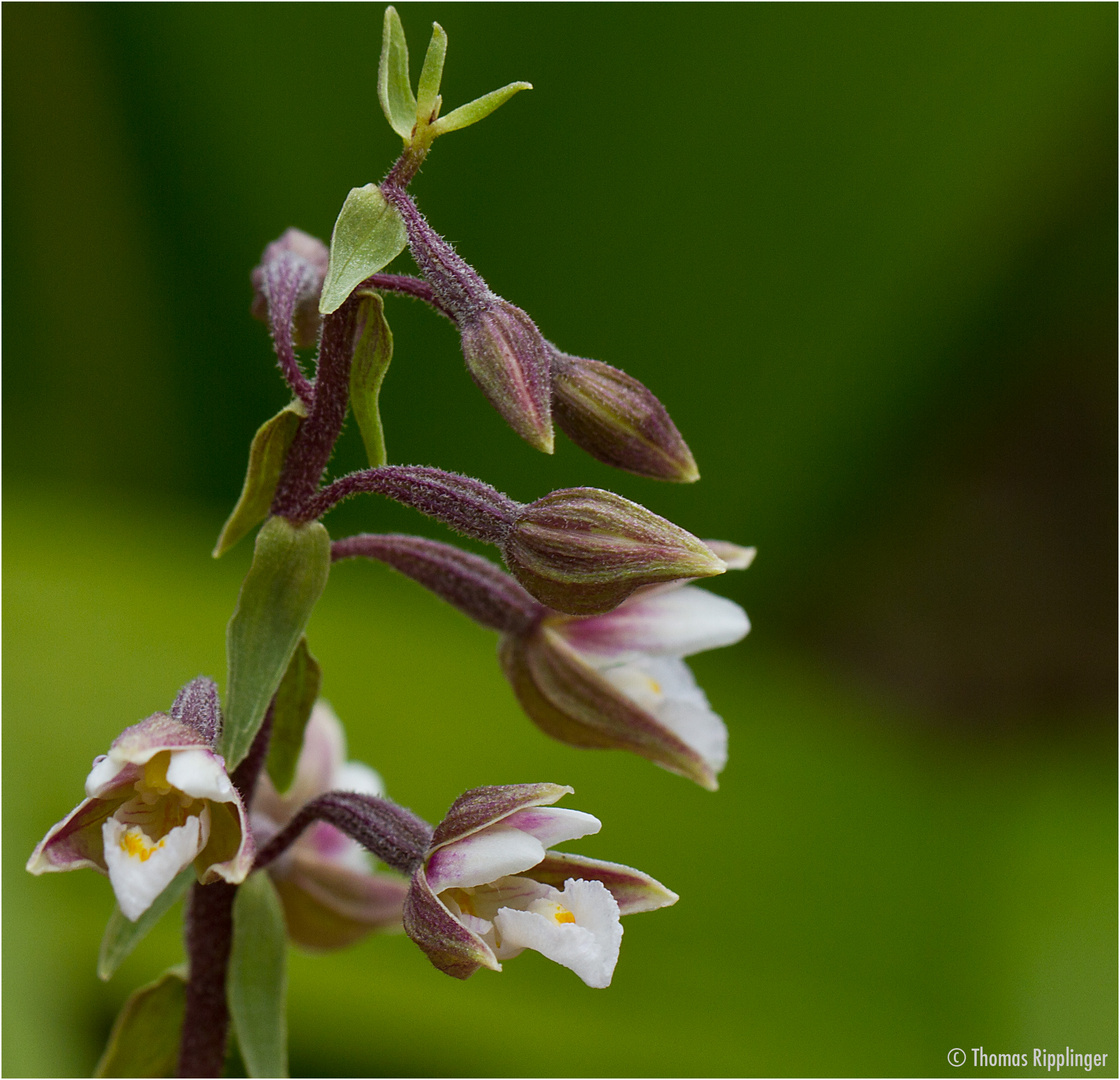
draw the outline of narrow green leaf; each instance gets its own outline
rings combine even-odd
[[[330,539],[327,531],[318,521],[297,526],[280,517],[271,517],[257,534],[253,562],[241,588],[238,601],[227,630],[228,683],[223,745],[228,770],[232,771],[244,758],[302,636],[313,609],[326,584],[330,563]]]
[[[176,1072],[185,1006],[185,972],[181,969],[171,969],[155,981],[138,989],[128,998],[114,1024],[105,1050],[94,1072],[94,1077],[174,1077]]]
[[[276,790],[281,793],[287,791],[293,781],[297,760],[301,749],[304,730],[319,692],[321,681],[321,669],[317,661],[309,652],[305,638],[301,638],[276,693],[272,717],[272,730],[267,761],[267,770]]]
[[[105,981],[111,978],[124,960],[162,917],[182,896],[196,876],[193,866],[182,870],[155,900],[136,922],[130,922],[117,906],[114,910],[106,926],[101,943],[98,960],[97,971],[99,978]]]
[[[407,238],[404,223],[398,211],[385,200],[376,184],[372,183],[350,191],[336,221],[332,235],[329,265],[319,305],[320,314],[329,314],[337,310],[361,281],[380,270],[405,249]]]
[[[431,124],[438,114],[439,102],[439,94],[447,47],[447,35],[438,23],[433,23],[433,30],[418,83],[416,111],[416,120],[418,124]]]
[[[252,441],[247,472],[239,500],[224,526],[212,554],[216,559],[231,548],[255,526],[266,518],[273,499],[285,457],[301,421],[307,414],[305,405],[299,401],[293,401],[259,428]]]
[[[227,985],[230,1011],[240,1051],[250,1077],[283,1077],[287,1075],[286,974],[287,944],[283,910],[276,890],[267,874],[260,872],[250,876],[237,890],[233,911],[233,937]]]
[[[393,342],[391,331],[384,317],[382,298],[373,292],[362,296],[358,317],[361,330],[352,360],[350,379],[350,403],[360,431],[370,465],[376,467],[387,464],[387,457],[383,428],[379,412],[379,395],[381,386],[392,358]]]
[[[415,122],[417,103],[412,91],[409,76],[409,63],[407,45],[401,21],[395,9],[390,5],[384,13],[382,48],[378,71],[378,97],[385,116],[395,132],[408,142]]]
[[[459,107],[436,121],[432,126],[433,133],[437,136],[469,126],[485,118],[521,90],[532,89],[532,85],[527,82],[514,82]]]

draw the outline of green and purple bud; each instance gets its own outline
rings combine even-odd
[[[34,874],[90,867],[108,875],[123,914],[134,923],[183,869],[193,864],[200,882],[242,882],[253,865],[254,847],[244,806],[225,769],[224,759],[214,751],[221,725],[216,687],[211,680],[199,678],[183,689],[169,713],[157,713],[125,730],[112,744],[108,754],[96,758],[86,782],[86,799],[47,833],[28,861],[27,870]]]
[[[318,304],[329,261],[329,248],[320,240],[294,227],[288,229],[280,238],[266,247],[259,265],[252,271],[251,278],[254,291],[251,313],[255,318],[270,324],[274,336],[281,337],[286,328],[287,338],[303,349],[313,347],[317,342],[321,321]]]
[[[703,541],[638,504],[610,492],[593,488],[560,489],[522,508],[500,549],[511,572],[532,595],[549,607],[571,615],[592,615],[608,612],[641,587],[683,579],[710,577],[724,573],[728,567]]]
[[[463,980],[483,966],[499,972],[503,962],[529,947],[575,972],[588,985],[599,989],[610,984],[623,934],[619,916],[673,905],[679,897],[656,881],[631,867],[548,850],[557,844],[598,832],[602,824],[590,814],[550,806],[573,789],[552,783],[477,788],[458,798],[436,830],[423,864],[414,873],[404,909],[405,930],[439,970]]]
[[[403,188],[385,182],[381,190],[387,201],[401,214],[408,236],[411,253],[431,288],[431,303],[455,323],[460,333],[463,352],[468,371],[478,387],[515,432],[533,446],[546,453],[553,453],[551,365],[550,347],[526,312],[493,293],[479,274],[457,254],[449,243],[432,229]]]
[[[597,459],[607,464],[642,476],[675,482],[690,483],[700,478],[693,455],[663,405],[640,381],[620,370],[601,362],[565,354],[550,344],[554,419],[571,440]]]

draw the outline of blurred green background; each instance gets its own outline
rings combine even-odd
[[[480,783],[557,780],[605,822],[580,852],[633,863],[682,896],[674,909],[628,920],[621,961],[609,992],[531,954],[462,985],[437,973],[403,936],[319,958],[292,955],[290,1007],[294,1075],[998,1075],[973,1068],[971,1052],[1073,1048],[1117,1056],[1115,592],[1116,9],[1113,5],[400,5],[416,72],[433,18],[451,39],[443,96],[449,108],[515,78],[535,88],[477,127],[441,140],[413,187],[429,220],[565,350],[606,360],[643,379],[669,407],[699,460],[703,480],[683,489],[610,472],[562,439],[554,459],[536,455],[486,405],[465,374],[453,331],[418,305],[389,300],[397,352],[382,398],[391,458],[478,475],[525,501],[573,484],[604,485],[706,535],[759,546],[757,565],[716,589],[745,604],[756,628],[741,646],[696,658],[694,668],[731,730],[732,758],[717,796],[618,754],[580,752],[546,740],[520,714],[493,660],[494,639],[409,584],[372,565],[340,565],[309,630],[327,694],[348,726],[353,756],[375,764],[398,800],[435,821],[459,792]],[[239,487],[252,431],[286,401],[264,329],[248,317],[248,273],[263,247],[291,224],[326,238],[348,188],[380,178],[400,147],[377,108],[378,5],[6,5],[4,9],[4,1071],[8,1075],[87,1075],[131,988],[180,958],[177,918],[168,918],[107,986],[97,982],[96,947],[113,899],[93,873],[37,879],[22,864],[40,835],[77,801],[90,759],[193,676],[224,674],[224,627],[248,561],[249,544],[214,564],[207,555]],[[328,518],[332,533],[401,529],[446,537],[441,528],[383,501],[355,500]],[[338,472],[361,464],[360,440],[348,430],[334,463]],[[971,1051],[954,1071],[945,1057],[953,1046]]]

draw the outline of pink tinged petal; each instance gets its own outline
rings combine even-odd
[[[373,932],[400,930],[403,904],[409,886],[405,880],[384,874],[358,873],[337,865],[297,855],[290,874],[275,880],[283,904],[289,936],[298,945],[311,951],[323,951],[345,947]]]
[[[32,854],[26,866],[28,873],[37,874],[90,867],[106,873],[103,851],[102,826],[105,820],[135,793],[129,786],[112,799],[87,798],[67,816],[51,828]]]
[[[209,837],[195,860],[195,868],[200,881],[205,884],[220,880],[237,885],[249,875],[255,858],[256,850],[247,815],[239,798],[232,802],[209,802],[203,812],[209,822]]]
[[[368,765],[357,761],[345,763],[338,768],[333,776],[330,789],[382,797],[385,793],[384,783],[380,775]]]
[[[619,906],[604,885],[599,881],[569,880],[555,898],[534,900],[524,912],[506,907],[497,913],[494,923],[504,948],[531,948],[575,972],[589,987],[603,988],[609,985],[618,957],[623,930],[619,918]]]
[[[680,657],[733,644],[743,638],[750,629],[749,620],[740,605],[694,585],[637,595],[607,614],[585,619],[557,619],[550,625],[597,668],[596,658],[636,657],[642,654]]]
[[[489,786],[471,789],[455,800],[445,817],[436,828],[432,843],[433,850],[443,845],[457,840],[497,822],[521,809],[552,804],[573,791],[571,787],[545,783],[501,786]]]
[[[534,881],[560,889],[568,879],[598,880],[608,889],[619,906],[620,914],[625,915],[654,910],[675,904],[679,898],[677,894],[648,875],[628,866],[567,853],[549,852],[544,860],[529,872]]]
[[[342,725],[333,711],[325,702],[319,701],[315,705],[304,731],[304,737],[293,784],[283,802],[290,810],[289,816],[307,801],[331,789],[334,776],[345,762],[346,746]]]
[[[433,892],[439,893],[448,888],[467,888],[482,885],[508,875],[517,874],[534,866],[544,858],[545,850],[541,842],[531,835],[516,828],[507,828],[504,823],[478,832],[462,840],[438,849],[429,857],[426,867],[427,880]]]
[[[414,875],[404,905],[404,925],[406,933],[425,953],[434,966],[445,973],[465,980],[481,966],[500,972],[501,966],[489,945],[477,934],[465,927],[440,901],[432,892],[422,869]]]
[[[227,775],[223,758],[207,749],[192,749],[172,753],[166,772],[167,781],[174,788],[196,799],[203,799],[219,802],[233,802],[238,798],[232,783]]]
[[[206,842],[208,830],[208,815],[205,808],[201,816],[192,816],[157,841],[146,836],[138,826],[128,826],[110,817],[103,825],[104,855],[111,883],[122,913],[134,923],[179,872],[191,863]]]
[[[516,828],[533,836],[547,849],[557,844],[597,833],[601,830],[601,822],[592,815],[580,811],[554,807],[542,807],[522,810],[502,820],[501,828]]]
[[[685,662],[672,658],[652,658],[605,669],[601,673],[606,680],[655,718],[701,758],[713,774],[718,774],[727,763],[727,731],[723,720],[711,710],[706,697]]]
[[[161,751],[170,751],[209,747],[202,735],[193,728],[162,713],[158,713],[126,729],[113,742],[108,755],[112,760],[140,765],[144,764]]]

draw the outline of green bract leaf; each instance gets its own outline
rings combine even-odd
[[[240,1051],[250,1077],[282,1077],[287,1075],[287,1035],[285,1010],[287,941],[281,902],[269,876],[260,871],[252,875],[238,888],[233,907],[233,936],[227,987],[230,1011]]]
[[[350,379],[350,403],[362,437],[370,466],[376,467],[386,464],[387,460],[383,429],[379,412],[379,392],[392,357],[393,345],[392,334],[384,316],[382,299],[378,294],[370,293],[362,296],[358,317],[361,328],[352,361]]]
[[[152,983],[138,989],[127,1000],[114,1024],[105,1050],[95,1070],[94,1077],[174,1077],[176,1073],[185,1005],[185,975],[182,969],[172,969]]]
[[[400,213],[386,201],[375,183],[350,190],[336,221],[332,235],[328,272],[324,284],[319,306],[320,313],[326,315],[338,309],[361,281],[380,270],[399,254],[407,244],[407,235]]]
[[[124,960],[160,919],[182,896],[196,876],[194,867],[188,867],[177,875],[136,922],[130,922],[117,906],[110,917],[103,935],[98,958],[97,972],[100,979],[109,980]]]
[[[285,457],[301,421],[307,414],[306,408],[301,401],[294,401],[259,428],[252,440],[246,476],[238,502],[225,524],[212,554],[215,559],[228,551],[255,526],[266,518],[273,499]]]
[[[395,9],[390,5],[384,13],[382,48],[378,72],[378,97],[385,116],[393,130],[407,142],[411,135],[417,112],[417,103],[411,89],[407,45],[401,21]]]
[[[297,526],[280,517],[271,517],[257,534],[253,563],[241,587],[238,602],[227,630],[228,682],[223,744],[227,767],[231,772],[246,755],[310,618],[313,609],[326,584],[330,563],[330,539],[326,529],[317,521]]]
[[[438,23],[433,23],[433,30],[418,83],[418,91],[415,117],[418,124],[431,124],[437,115],[440,101],[439,92],[444,65],[447,45],[446,33]]]
[[[433,134],[437,136],[472,125],[490,114],[521,90],[532,89],[532,85],[527,82],[514,82],[459,107],[435,121],[432,127]]]
[[[321,668],[309,651],[305,638],[301,638],[276,693],[272,717],[272,730],[267,761],[268,774],[277,792],[284,793],[291,785],[302,744],[304,730],[319,692],[321,681]]]

